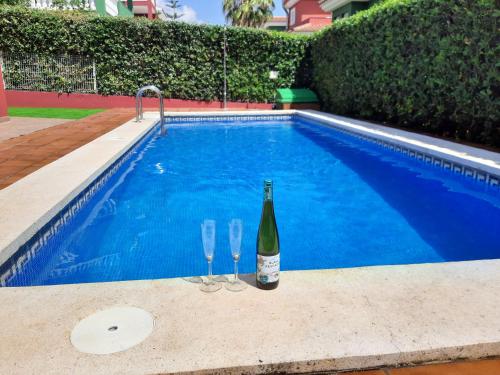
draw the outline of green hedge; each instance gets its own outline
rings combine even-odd
[[[500,53],[498,27],[499,12],[493,0],[389,0],[347,19],[338,21],[315,37],[312,43],[313,75],[314,86],[320,97],[325,110],[340,114],[354,116],[377,121],[386,121],[393,124],[456,138],[500,146],[500,113],[498,64]]]
[[[118,17],[104,17],[86,13],[36,10],[4,6],[0,8],[0,49],[8,53],[67,54],[89,56],[96,60],[98,89],[101,94],[135,94],[138,87],[147,84],[157,84],[169,98],[208,100],[223,99],[223,28],[218,26],[195,25],[184,23],[156,21]],[[281,33],[239,28],[227,28],[228,50],[228,96],[229,100],[262,102],[273,100],[276,87],[289,87],[295,84],[308,44],[308,38]],[[269,80],[269,69],[279,70],[279,78],[275,81]]]

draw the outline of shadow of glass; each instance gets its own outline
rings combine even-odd
[[[250,286],[257,288],[256,281],[256,277],[255,273],[251,273],[253,274],[240,274],[238,275],[240,280],[244,282]]]
[[[193,276],[195,277],[183,277],[182,279],[187,282],[191,283],[200,284],[204,281],[203,280],[202,278],[198,276]]]

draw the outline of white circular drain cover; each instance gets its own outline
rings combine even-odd
[[[71,342],[76,349],[81,352],[93,354],[109,354],[126,350],[140,343],[150,335],[154,326],[154,319],[149,313],[141,309],[133,307],[115,307],[95,313],[82,320],[76,325],[71,334]]]

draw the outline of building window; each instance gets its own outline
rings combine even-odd
[[[295,9],[294,7],[290,12],[290,26],[291,26],[295,25],[296,18],[296,14]]]

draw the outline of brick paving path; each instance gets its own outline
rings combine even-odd
[[[338,373],[338,375],[500,375],[500,359],[489,359],[491,360],[463,361],[437,364],[400,368],[387,368],[376,370]]]
[[[106,133],[134,117],[134,109],[113,109],[78,120],[54,126],[25,135],[0,142],[0,189],[4,188],[27,175]]]

